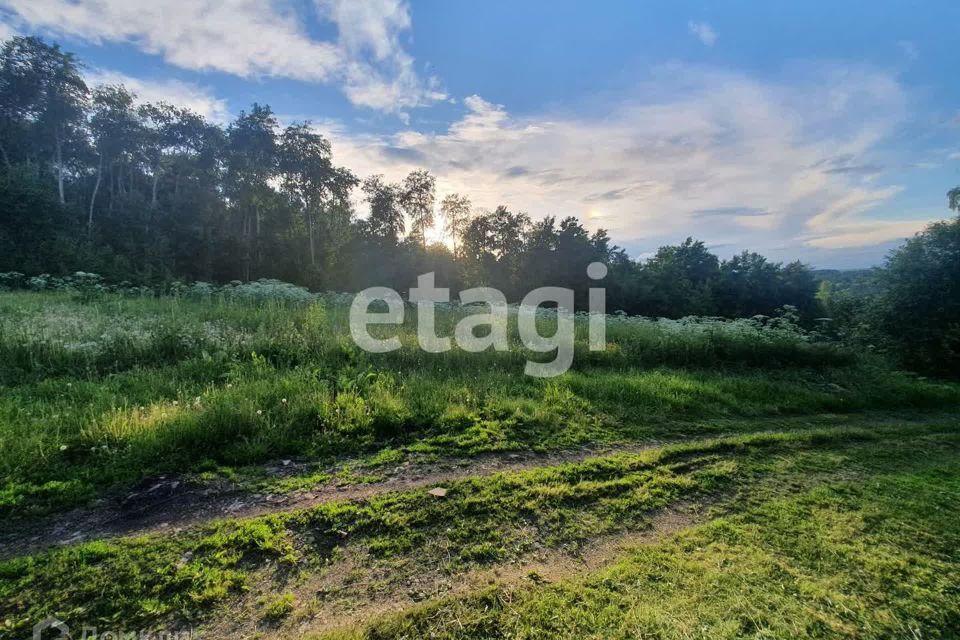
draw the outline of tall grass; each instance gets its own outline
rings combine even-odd
[[[425,353],[417,345],[413,312],[400,328],[401,350],[373,356],[358,349],[348,335],[348,302],[340,297],[257,296],[132,297],[105,293],[79,300],[73,292],[0,293],[0,509],[15,510],[80,500],[97,488],[126,484],[148,474],[259,463],[279,456],[324,459],[385,451],[440,455],[470,455],[487,451],[557,448],[601,440],[678,435],[675,420],[853,411],[875,408],[938,407],[960,404],[960,387],[909,378],[834,342],[824,342],[790,323],[753,319],[733,321],[694,318],[678,321],[609,317],[605,352],[588,351],[585,319],[577,319],[574,370],[558,378],[543,381],[522,375],[529,354],[520,342],[512,319],[510,351]],[[449,336],[456,322],[471,310],[451,306],[439,310],[438,331]],[[539,320],[546,335],[553,320],[547,312]]]
[[[402,326],[382,330],[398,332],[404,348],[374,357],[356,349],[349,337],[348,302],[336,297],[307,302],[285,298],[228,298],[221,295],[207,299],[103,297],[94,303],[80,304],[68,293],[8,293],[0,294],[0,384],[12,385],[33,379],[62,375],[93,377],[138,367],[160,366],[199,356],[236,357],[255,352],[283,366],[322,361],[367,361],[378,366],[396,369],[453,368],[481,371],[491,368],[518,368],[530,355],[518,338],[515,315],[510,319],[511,350],[473,354],[455,348],[443,354],[427,354],[417,345],[415,314],[410,309]],[[675,320],[608,317],[608,348],[602,352],[589,352],[585,317],[577,318],[574,367],[638,367],[674,366],[691,367],[743,366],[763,368],[834,366],[854,364],[858,357],[838,342],[825,342],[789,323],[768,323],[755,319],[732,320],[701,318]],[[439,307],[437,330],[448,335],[469,310],[454,306]],[[554,329],[549,311],[538,320],[545,336]]]

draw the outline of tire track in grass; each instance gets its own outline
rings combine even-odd
[[[178,493],[139,509],[125,508],[120,497],[102,498],[99,506],[76,509],[31,523],[12,521],[6,525],[8,531],[0,536],[0,560],[26,555],[49,548],[94,540],[163,532],[175,533],[219,520],[238,519],[303,510],[336,501],[360,501],[387,493],[423,489],[473,477],[481,478],[504,472],[516,472],[581,462],[589,459],[619,454],[635,454],[674,445],[731,441],[745,437],[759,437],[802,432],[826,428],[861,427],[866,424],[856,419],[845,425],[830,419],[825,423],[803,417],[803,427],[790,420],[773,429],[721,433],[663,440],[647,440],[641,443],[615,443],[547,453],[515,452],[484,454],[470,458],[452,458],[434,462],[416,463],[409,461],[387,472],[382,480],[348,484],[334,478],[307,489],[284,493],[255,493],[232,486],[202,486],[188,487],[182,478],[172,482],[180,482]],[[926,417],[915,423],[904,419],[876,421],[877,427],[913,424],[940,425],[955,424],[955,418],[936,418]],[[154,478],[140,483],[149,489]],[[336,476],[337,470],[332,468],[328,476]],[[167,476],[165,482],[171,481],[176,476]]]
[[[160,489],[176,484],[174,494],[141,508],[127,509],[120,498],[102,499],[103,504],[90,508],[75,509],[34,523],[19,526],[0,541],[0,560],[34,553],[47,548],[121,536],[134,536],[160,532],[176,532],[222,519],[238,519],[301,510],[336,501],[358,501],[390,492],[423,489],[472,477],[486,477],[496,473],[522,471],[584,461],[591,458],[621,453],[632,454],[662,447],[666,442],[649,441],[642,444],[627,444],[545,453],[518,453],[486,454],[472,458],[451,459],[428,463],[402,465],[389,472],[383,480],[348,484],[336,479],[320,483],[315,487],[283,494],[255,493],[234,488],[186,487],[184,479],[169,475],[145,480],[141,484],[143,492],[159,485]]]
[[[941,433],[949,437],[935,447],[956,446],[956,430],[930,425],[900,425],[894,428],[862,428],[756,433],[668,446],[650,454],[597,457],[585,463],[536,467],[487,479],[465,479],[452,486],[452,496],[437,500],[415,490],[378,494],[363,504],[324,504],[312,510],[213,524],[210,530],[84,545],[9,566],[27,591],[11,592],[13,612],[33,601],[36,616],[56,608],[98,605],[91,615],[106,619],[121,612],[138,620],[156,615],[142,609],[144,596],[152,607],[167,604],[193,620],[198,613],[183,596],[210,598],[217,610],[207,609],[201,618],[227,621],[259,633],[261,623],[251,616],[271,611],[269,598],[290,597],[294,615],[288,621],[324,624],[338,617],[322,603],[322,619],[298,618],[300,606],[312,601],[309,588],[301,600],[284,592],[326,575],[325,567],[338,566],[347,572],[348,586],[356,581],[340,550],[360,550],[355,567],[361,575],[360,590],[351,592],[361,608],[364,602],[398,601],[403,608],[404,580],[426,581],[407,605],[442,594],[443,581],[470,584],[462,578],[486,563],[487,553],[476,555],[477,549],[492,548],[487,567],[520,564],[520,578],[563,576],[562,566],[551,553],[572,554],[618,531],[644,531],[656,516],[686,502],[711,503],[728,488],[737,491],[731,507],[745,506],[774,492],[790,492],[828,478],[859,474],[839,451],[870,453],[874,468],[887,462],[910,439],[921,443]],[[72,576],[82,567],[86,578],[69,593],[55,596],[65,576]],[[223,575],[234,584],[233,594],[207,592]],[[104,602],[102,588],[129,582],[130,588],[114,592],[117,602]],[[533,520],[512,518],[510,514],[532,510]],[[530,558],[543,563],[542,572],[523,564]],[[154,571],[157,563],[178,568],[172,573]],[[747,481],[716,484],[714,478]],[[700,474],[697,481],[684,480],[688,473]],[[368,619],[366,607],[353,618]],[[264,602],[251,602],[247,595],[264,597]],[[364,563],[364,549],[374,562]]]
[[[560,549],[546,549],[508,562],[452,574],[434,570],[421,572],[398,585],[383,591],[379,574],[369,575],[357,580],[352,569],[369,561],[361,555],[354,559],[349,552],[338,563],[336,570],[314,576],[295,590],[297,600],[313,599],[311,605],[280,626],[265,625],[255,614],[255,601],[270,592],[248,594],[246,606],[235,602],[228,607],[231,613],[202,628],[202,637],[215,639],[256,636],[266,638],[311,637],[355,629],[358,623],[396,614],[448,598],[465,597],[478,591],[496,586],[540,585],[563,581],[602,570],[643,545],[654,544],[682,531],[706,522],[709,518],[707,504],[685,501],[651,514],[647,528],[604,535],[588,541],[575,553]],[[322,600],[313,597],[320,593],[341,593],[340,597]],[[237,615],[238,611],[248,611],[249,616]]]

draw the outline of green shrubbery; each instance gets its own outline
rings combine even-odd
[[[884,341],[906,365],[920,370],[955,376],[960,375],[960,217],[951,221],[935,223],[909,241],[890,257],[880,275],[883,291],[875,301],[872,315]]]

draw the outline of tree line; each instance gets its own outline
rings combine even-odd
[[[889,261],[881,294],[850,299],[841,292],[819,291],[816,275],[799,261],[781,265],[749,251],[722,261],[696,239],[661,248],[647,260],[633,260],[601,230],[590,233],[575,217],[535,219],[501,205],[490,211],[476,209],[466,194],[438,194],[434,175],[417,169],[395,184],[378,175],[362,177],[335,162],[330,142],[307,121],[282,126],[269,106],[254,104],[223,127],[186,108],[161,102],[144,103],[122,85],[87,86],[76,56],[36,37],[14,37],[0,46],[0,271],[62,274],[80,270],[97,273],[114,282],[160,285],[176,280],[221,282],[274,278],[321,290],[353,291],[375,285],[407,290],[421,273],[435,271],[438,284],[458,291],[471,286],[493,286],[515,301],[532,288],[545,285],[570,287],[585,301],[584,289],[596,284],[586,277],[586,265],[597,260],[607,264],[607,310],[658,317],[771,315],[790,304],[808,321],[826,312],[843,321],[852,334],[856,327],[884,328],[887,342],[908,341],[921,331],[905,329],[901,316],[915,324],[938,318],[922,331],[926,361],[956,346],[957,222],[943,223],[915,239]],[[452,244],[430,243],[430,231],[441,224]],[[960,188],[948,193],[950,207],[960,208]]]

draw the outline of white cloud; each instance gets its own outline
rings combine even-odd
[[[19,25],[98,43],[107,41],[128,43],[184,69],[223,72],[245,77],[276,76],[312,82],[330,82],[344,85],[345,94],[356,105],[391,111],[427,104],[445,96],[433,79],[422,80],[416,73],[413,59],[403,50],[398,37],[412,25],[406,3],[401,0],[380,0],[358,3],[341,0],[317,0],[317,15],[337,26],[337,42],[321,41],[311,37],[293,6],[279,0],[227,0],[220,2],[184,2],[180,0],[152,0],[138,3],[131,0],[1,0],[10,17]]]
[[[0,41],[3,41],[18,35],[17,31],[13,27],[9,25],[4,22],[0,21]]]
[[[90,87],[102,85],[123,85],[137,96],[139,102],[157,102],[161,101],[178,106],[188,108],[213,122],[224,123],[231,119],[225,100],[218,98],[207,88],[173,79],[150,80],[132,77],[115,71],[94,69],[85,73],[85,80]]]
[[[892,240],[909,238],[921,230],[928,223],[924,221],[872,221],[837,226],[832,229],[830,235],[819,238],[814,238],[808,241],[809,246],[824,249],[846,249],[877,245]]]
[[[406,6],[397,0],[366,0],[360,3],[353,0],[316,0],[316,5],[321,15],[338,25],[340,43],[344,49],[353,53],[371,51],[377,60],[383,60],[396,56],[402,52],[398,42],[398,33],[411,28],[411,19]]]
[[[715,43],[718,37],[712,26],[705,22],[690,21],[688,24],[688,31],[700,40],[704,45],[712,47]]]
[[[660,69],[650,81],[636,88],[639,98],[623,101],[601,117],[587,119],[549,114],[519,117],[477,95],[464,99],[465,114],[441,133],[404,130],[389,136],[352,133],[329,122],[322,127],[333,143],[336,160],[363,175],[382,173],[397,181],[413,168],[426,167],[438,176],[438,196],[454,191],[470,194],[476,206],[491,209],[500,203],[534,215],[577,215],[589,228],[606,227],[618,242],[638,253],[662,242],[676,242],[691,233],[715,246],[764,251],[780,250],[789,256],[822,255],[822,249],[871,245],[910,235],[923,221],[874,220],[871,216],[900,192],[900,186],[879,184],[875,174],[853,170],[853,165],[881,166],[877,150],[907,111],[904,94],[893,77],[868,70],[820,66],[792,76],[789,84],[765,83],[728,71],[673,65]]]
[[[823,207],[818,213],[807,220],[806,225],[812,232],[829,233],[841,222],[857,216],[889,200],[902,191],[902,187],[896,186],[870,189],[862,188],[851,188],[841,197],[835,199]]]
[[[437,80],[432,77],[422,80],[415,71],[413,58],[405,51],[399,40],[400,34],[411,28],[412,23],[407,5],[400,0],[315,0],[319,15],[338,25],[338,46],[350,59],[345,68],[345,93],[352,102],[387,111],[395,111],[447,99],[446,93],[439,89]],[[373,63],[366,61],[372,57]]]

